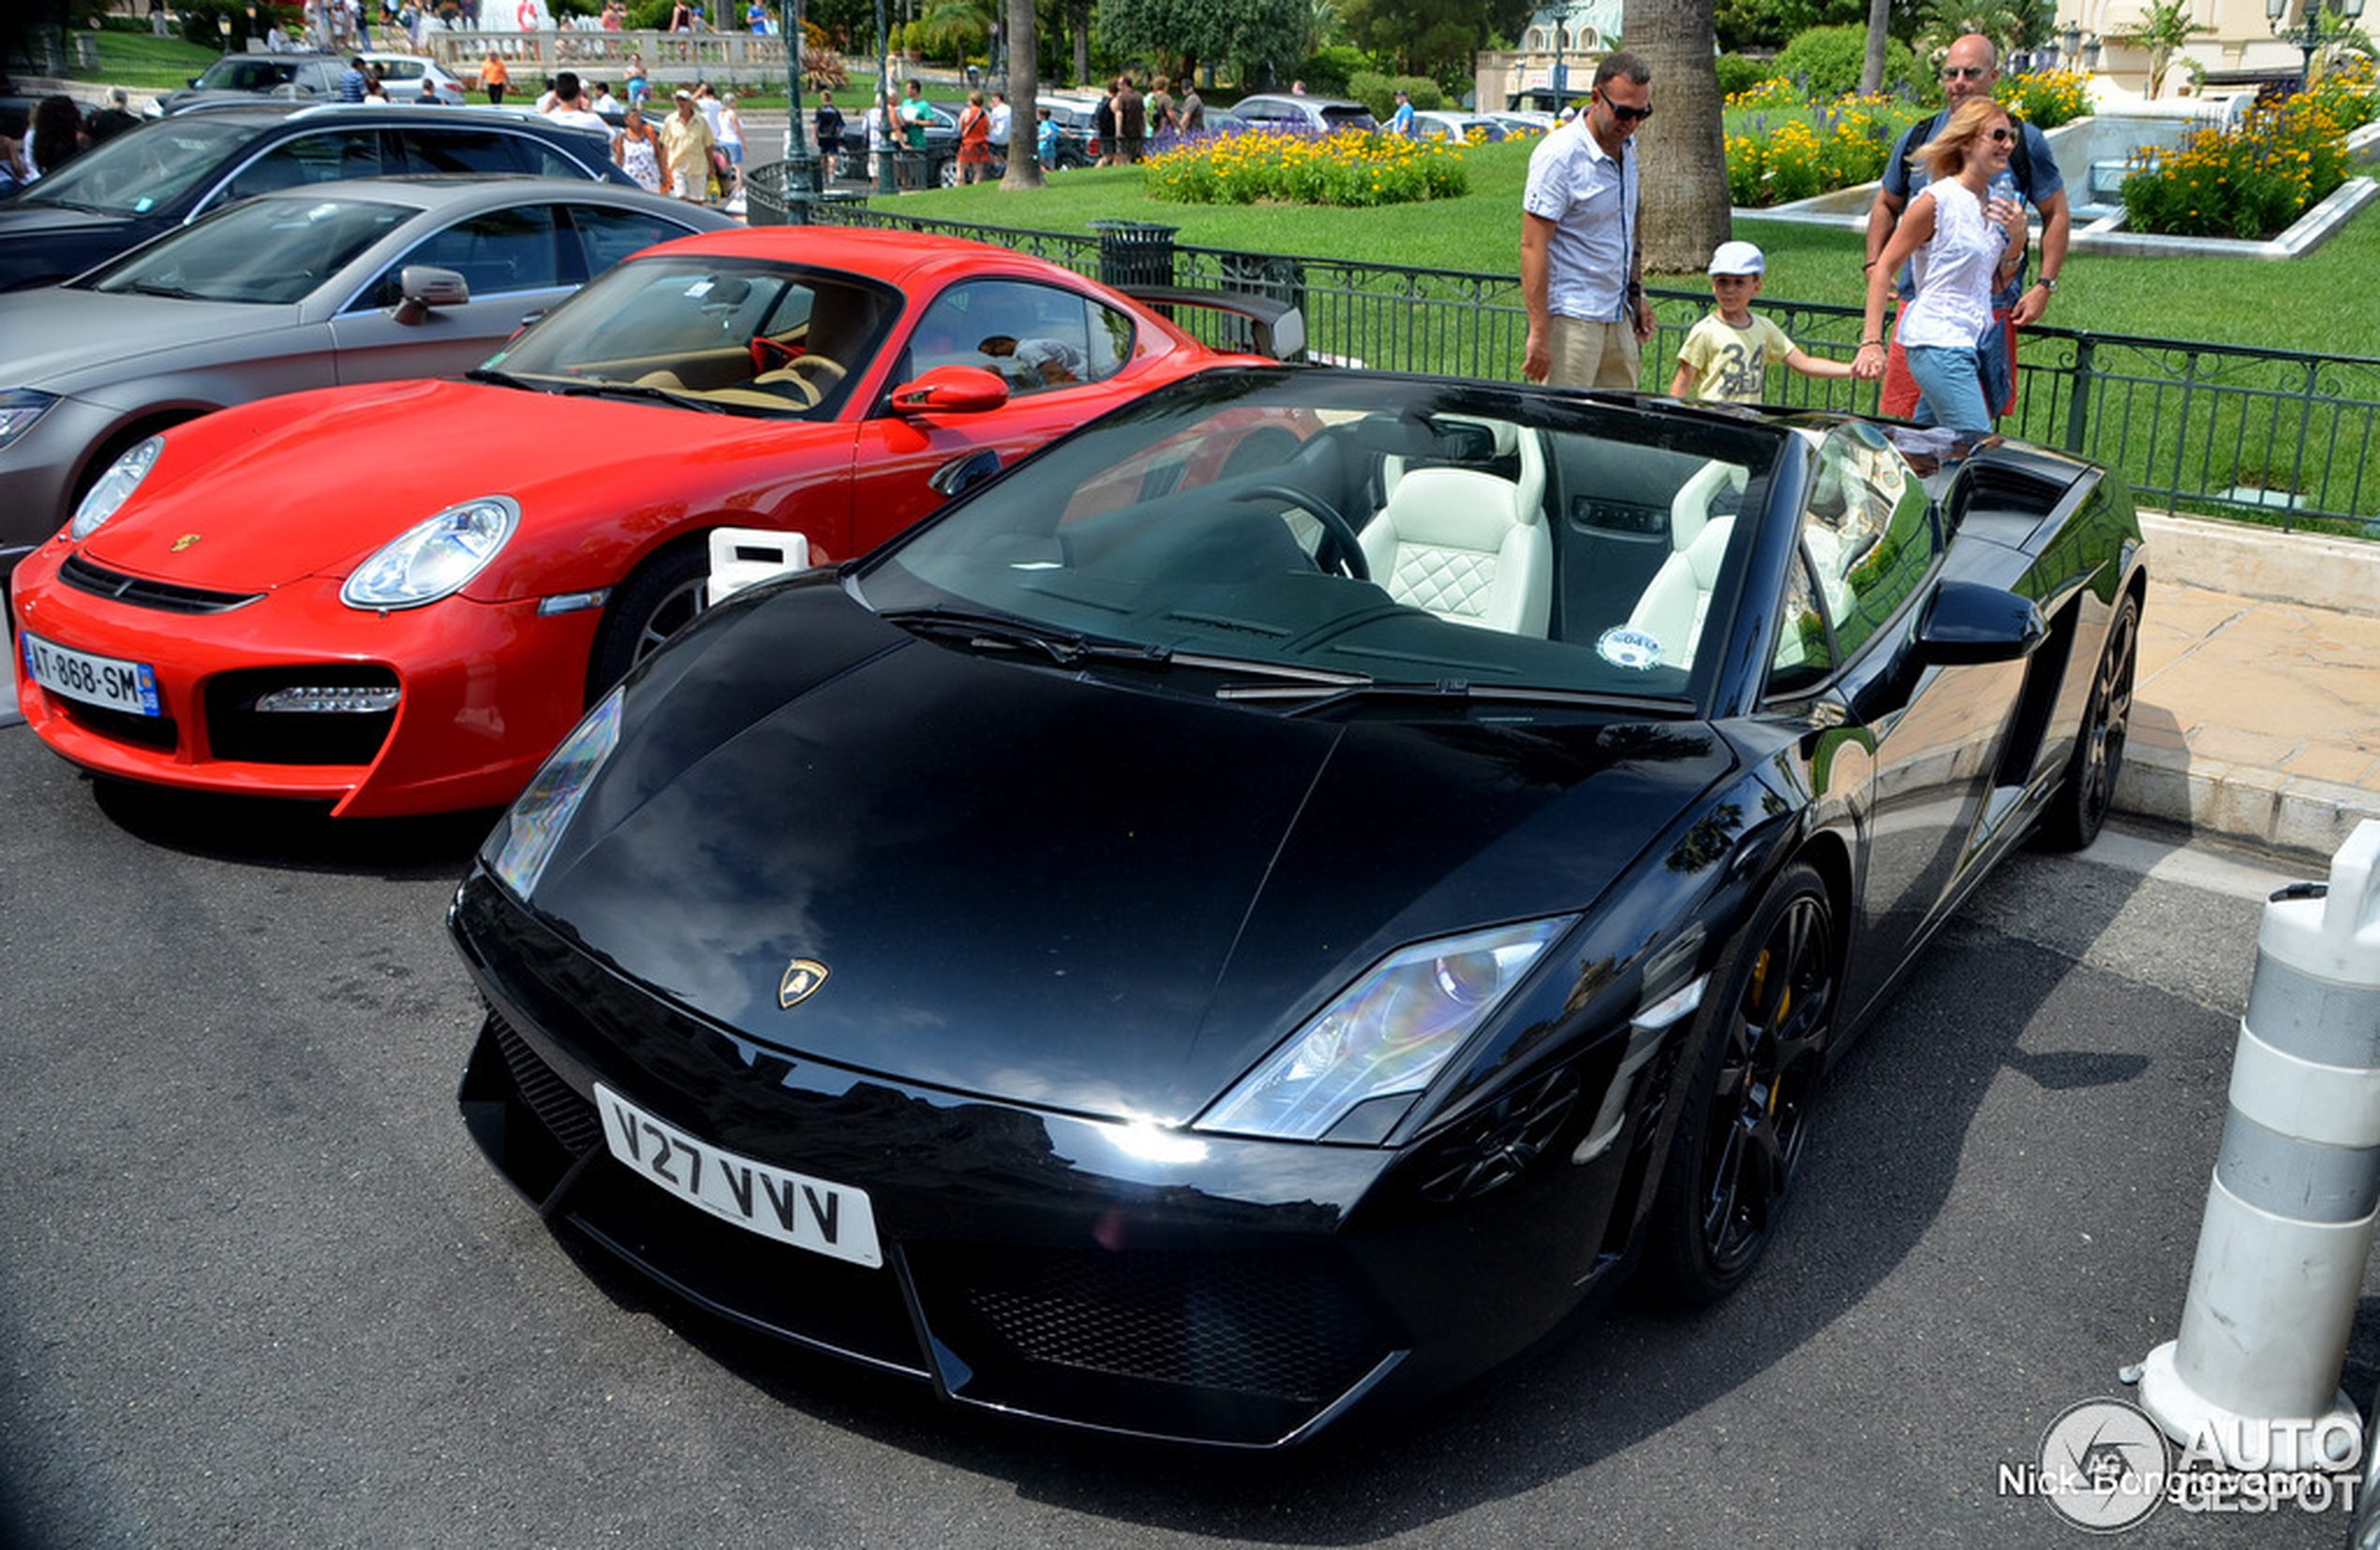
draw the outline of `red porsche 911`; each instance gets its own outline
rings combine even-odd
[[[391,815],[498,805],[514,796],[595,696],[701,609],[712,530],[760,528],[798,534],[817,562],[845,559],[902,530],[966,482],[1119,404],[1226,359],[1148,305],[1037,259],[982,244],[908,233],[781,228],[708,234],[661,245],[616,267],[464,378],[293,394],[216,412],[133,445],[97,482],[64,532],[25,558],[13,574],[20,707],[52,750],[97,773],[152,784],[327,802],[337,815]],[[1299,349],[1299,320],[1278,303],[1164,291],[1164,305],[1206,299],[1243,317],[1257,346],[1285,356]]]

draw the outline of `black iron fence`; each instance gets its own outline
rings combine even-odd
[[[2380,359],[2254,349],[2040,326],[2020,335],[2017,406],[2001,429],[2121,469],[2145,503],[2183,511],[2380,537],[2380,468],[2372,448],[2380,422]],[[840,222],[962,234],[1028,252],[1110,282],[1219,287],[1258,291],[1297,304],[1305,314],[1310,357],[1348,365],[1517,380],[1525,345],[1525,315],[1516,276],[1421,269],[1343,260],[1251,253],[1176,244],[1171,227],[1129,221],[1101,222],[1095,234],[1073,235],[906,216],[892,208],[846,206],[823,215]],[[1809,354],[1850,360],[1863,319],[1852,306],[1763,300],[1762,307]],[[1645,350],[1644,385],[1666,390],[1686,332],[1711,305],[1707,291],[1654,288],[1659,329]],[[1876,389],[1849,380],[1807,378],[1776,365],[1768,382],[1776,403],[1816,409],[1873,411]],[[1241,345],[1228,318],[1186,317],[1183,325],[1219,344]]]

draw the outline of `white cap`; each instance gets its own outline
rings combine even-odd
[[[1752,243],[1742,241],[1729,241],[1718,246],[1708,267],[1708,274],[1715,276],[1755,276],[1764,274],[1764,258],[1760,248]]]

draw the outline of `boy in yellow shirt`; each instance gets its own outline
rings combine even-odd
[[[1680,350],[1678,368],[1670,390],[1673,397],[1754,404],[1764,400],[1765,367],[1772,359],[1810,377],[1850,378],[1852,367],[1847,363],[1814,357],[1800,350],[1772,320],[1749,312],[1749,304],[1762,289],[1765,257],[1749,242],[1729,241],[1717,247],[1708,271],[1718,309],[1696,324]]]

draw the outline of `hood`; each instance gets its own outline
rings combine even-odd
[[[162,219],[138,220],[55,205],[12,201],[0,204],[0,291],[67,279],[126,248],[168,224]]]
[[[1561,715],[1554,727],[1472,723],[1452,704],[1386,719],[1309,720],[1218,701],[1136,670],[1113,679],[1080,677],[914,638],[861,610],[829,580],[786,589],[691,633],[631,694],[623,738],[537,885],[533,904],[592,950],[683,1006],[764,1043],[850,1067],[1012,1103],[1185,1123],[1346,983],[1394,946],[1464,929],[1587,908],[1685,806],[1728,769],[1732,755],[1706,727]],[[825,986],[788,1010],[777,989],[796,958],[827,965]]]
[[[173,369],[252,359],[260,353],[253,342],[260,335],[285,335],[300,321],[297,306],[244,304],[48,287],[0,296],[0,337],[8,341],[2,385],[82,396],[115,407],[137,407],[142,397],[123,405],[108,389],[170,365]],[[111,341],[105,353],[94,353],[94,339]],[[287,344],[277,340],[266,353],[278,353]]]
[[[509,494],[520,502],[524,530],[508,544],[507,559],[534,549],[532,533],[623,521],[651,499],[679,505],[708,488],[700,470],[712,463],[736,469],[796,445],[804,426],[617,399],[568,397],[462,380],[426,380],[292,395],[228,409],[168,432],[168,452],[132,501],[82,544],[93,561],[143,577],[227,591],[264,591],[317,574],[343,575],[385,544],[450,505],[488,494]],[[500,559],[470,590],[479,596],[506,563]]]

